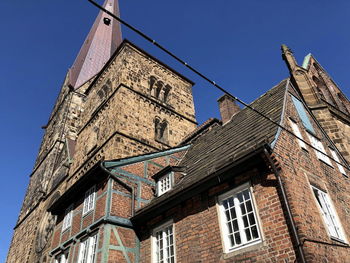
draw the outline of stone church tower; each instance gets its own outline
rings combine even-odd
[[[56,217],[47,212],[47,208],[75,182],[85,174],[98,162],[105,159],[117,159],[166,149],[175,146],[196,127],[192,90],[193,83],[153,57],[126,40],[122,41],[120,24],[111,17],[100,12],[73,65],[68,71],[53,110],[45,127],[45,132],[16,225],[7,259],[10,263],[27,262],[50,262],[49,249]],[[119,13],[117,0],[106,0],[104,4],[105,8],[117,14]]]
[[[286,63],[290,72],[292,83],[297,89],[307,105],[330,138],[336,145],[348,162],[350,162],[350,117],[350,103],[342,91],[314,57],[314,56],[310,54],[305,57],[302,66],[299,66],[296,61],[291,50],[287,46],[283,45],[282,48],[282,56]]]

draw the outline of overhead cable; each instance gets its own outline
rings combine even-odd
[[[92,4],[115,19],[119,22],[139,35],[149,42],[157,47],[183,65],[209,83],[227,95],[231,98],[240,103],[247,108],[253,111],[288,133],[289,134],[295,137],[303,142],[311,148],[320,153],[326,154],[320,150],[303,139],[299,137],[279,123],[275,121],[271,118],[267,116],[250,105],[232,94],[205,75],[190,65],[173,53],[161,45],[153,39],[141,31],[120,18],[113,13],[106,9],[102,6],[92,0],[87,0]],[[329,158],[338,164],[344,166],[344,165],[336,160],[332,157],[327,155]],[[345,166],[349,170],[350,170],[348,166]]]

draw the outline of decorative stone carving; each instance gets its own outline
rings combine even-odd
[[[35,249],[36,253],[41,253],[46,246],[51,237],[56,221],[56,216],[55,216],[50,213],[46,212],[42,219],[40,223],[37,231],[36,242],[36,247]]]

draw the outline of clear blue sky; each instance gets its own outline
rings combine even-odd
[[[120,0],[121,15],[125,19],[154,38],[237,96],[249,102],[289,75],[287,69],[281,58],[280,46],[283,42],[291,47],[299,63],[310,51],[331,75],[349,98],[350,92],[349,70],[350,66],[350,38],[349,34],[350,16],[350,1],[302,0],[289,1],[279,0],[262,1],[258,0],[217,0],[186,0],[168,1],[160,0],[146,1]],[[97,9],[84,0],[1,0],[0,5],[1,14],[0,19],[0,107],[2,148],[0,157],[2,185],[0,193],[0,262],[5,261],[8,248],[36,155],[39,147],[43,132],[40,127],[46,123],[67,70],[71,65],[97,13]],[[194,93],[198,123],[200,123],[213,116],[218,116],[216,99],[221,95],[207,84],[125,28],[122,35],[196,82]]]

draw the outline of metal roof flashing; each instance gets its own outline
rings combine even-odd
[[[302,64],[302,68],[307,69],[308,69],[310,61],[310,59],[312,56],[312,54],[310,53],[306,56],[305,57]]]

